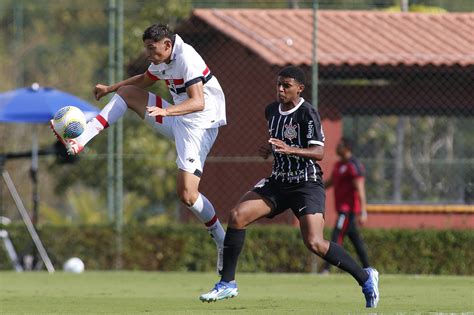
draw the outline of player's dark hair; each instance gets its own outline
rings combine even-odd
[[[142,38],[143,41],[150,39],[156,42],[160,41],[164,38],[168,38],[172,40],[173,40],[174,36],[173,32],[169,29],[167,25],[163,24],[156,23],[148,27],[144,32]]]
[[[344,147],[348,149],[352,152],[353,148],[353,140],[347,137],[342,137],[340,141],[342,143]]]
[[[305,76],[304,72],[301,68],[294,66],[289,66],[284,68],[279,72],[278,76],[289,78],[292,78],[299,82],[299,83],[304,85],[305,83]]]

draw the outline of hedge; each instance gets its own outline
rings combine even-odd
[[[77,256],[84,260],[87,270],[109,270],[113,269],[175,271],[214,271],[216,252],[214,242],[201,226],[186,224],[175,224],[163,226],[127,226],[123,228],[121,265],[117,267],[117,235],[112,226],[40,226],[38,233],[54,265],[58,270],[67,258]],[[371,264],[383,273],[429,274],[474,275],[474,232],[470,230],[399,230],[363,229],[362,233],[367,245]],[[314,271],[315,262],[319,268],[323,261],[309,252],[302,242],[299,229],[291,226],[269,225],[256,225],[248,227],[246,242],[239,261],[238,270],[244,272],[309,272]],[[19,256],[32,252],[33,244],[24,225],[11,225],[6,228]],[[0,246],[0,269],[12,269],[3,246]],[[346,239],[346,247],[352,255],[356,255],[352,246]],[[330,231],[326,230],[325,234],[328,238]]]

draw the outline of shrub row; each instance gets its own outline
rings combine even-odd
[[[76,256],[82,258],[88,270],[108,270],[112,269],[176,271],[214,271],[216,253],[214,243],[202,227],[194,225],[168,225],[164,226],[125,226],[119,239],[112,226],[40,226],[39,233],[42,241],[55,267],[60,269],[63,262],[69,257]],[[391,230],[364,229],[363,236],[367,245],[371,263],[384,273],[432,274],[474,275],[474,232],[467,230]],[[238,269],[243,272],[310,272],[315,270],[315,266],[321,266],[322,260],[309,252],[302,242],[298,228],[289,226],[264,226],[256,225],[250,227],[247,232],[246,242],[240,258]],[[19,256],[33,252],[34,246],[24,226],[7,226],[9,234]],[[0,246],[0,269],[12,269],[3,246]],[[347,239],[346,247],[352,255],[356,254]],[[117,252],[120,247],[123,254],[118,258]],[[330,231],[325,231],[328,238]]]

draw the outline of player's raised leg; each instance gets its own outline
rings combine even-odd
[[[169,116],[165,117],[159,116],[149,116],[146,112],[145,115],[144,120],[151,126],[159,133],[174,141],[174,136],[173,129],[175,116]],[[148,100],[147,107],[154,107],[167,108],[172,105],[166,101],[159,96],[149,92],[148,96]]]
[[[127,85],[119,88],[117,92],[105,106],[96,117],[88,122],[84,131],[80,136],[74,139],[64,139],[52,128],[56,136],[66,147],[68,153],[74,155],[79,153],[83,150],[87,143],[105,129],[120,119],[125,113],[128,107],[129,108],[134,111],[144,120],[145,115],[145,111],[149,96],[147,91],[134,86]]]

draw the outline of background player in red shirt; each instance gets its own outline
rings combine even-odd
[[[366,248],[357,226],[362,225],[367,221],[365,183],[365,169],[358,159],[354,157],[352,152],[353,142],[347,138],[341,138],[337,146],[336,152],[340,159],[335,165],[330,177],[325,183],[326,189],[332,186],[334,187],[334,192],[336,209],[338,216],[332,235],[332,241],[342,245],[345,237],[347,235],[355,247],[358,256],[364,268],[370,267],[369,263]],[[328,273],[331,265],[325,262],[322,273]]]

